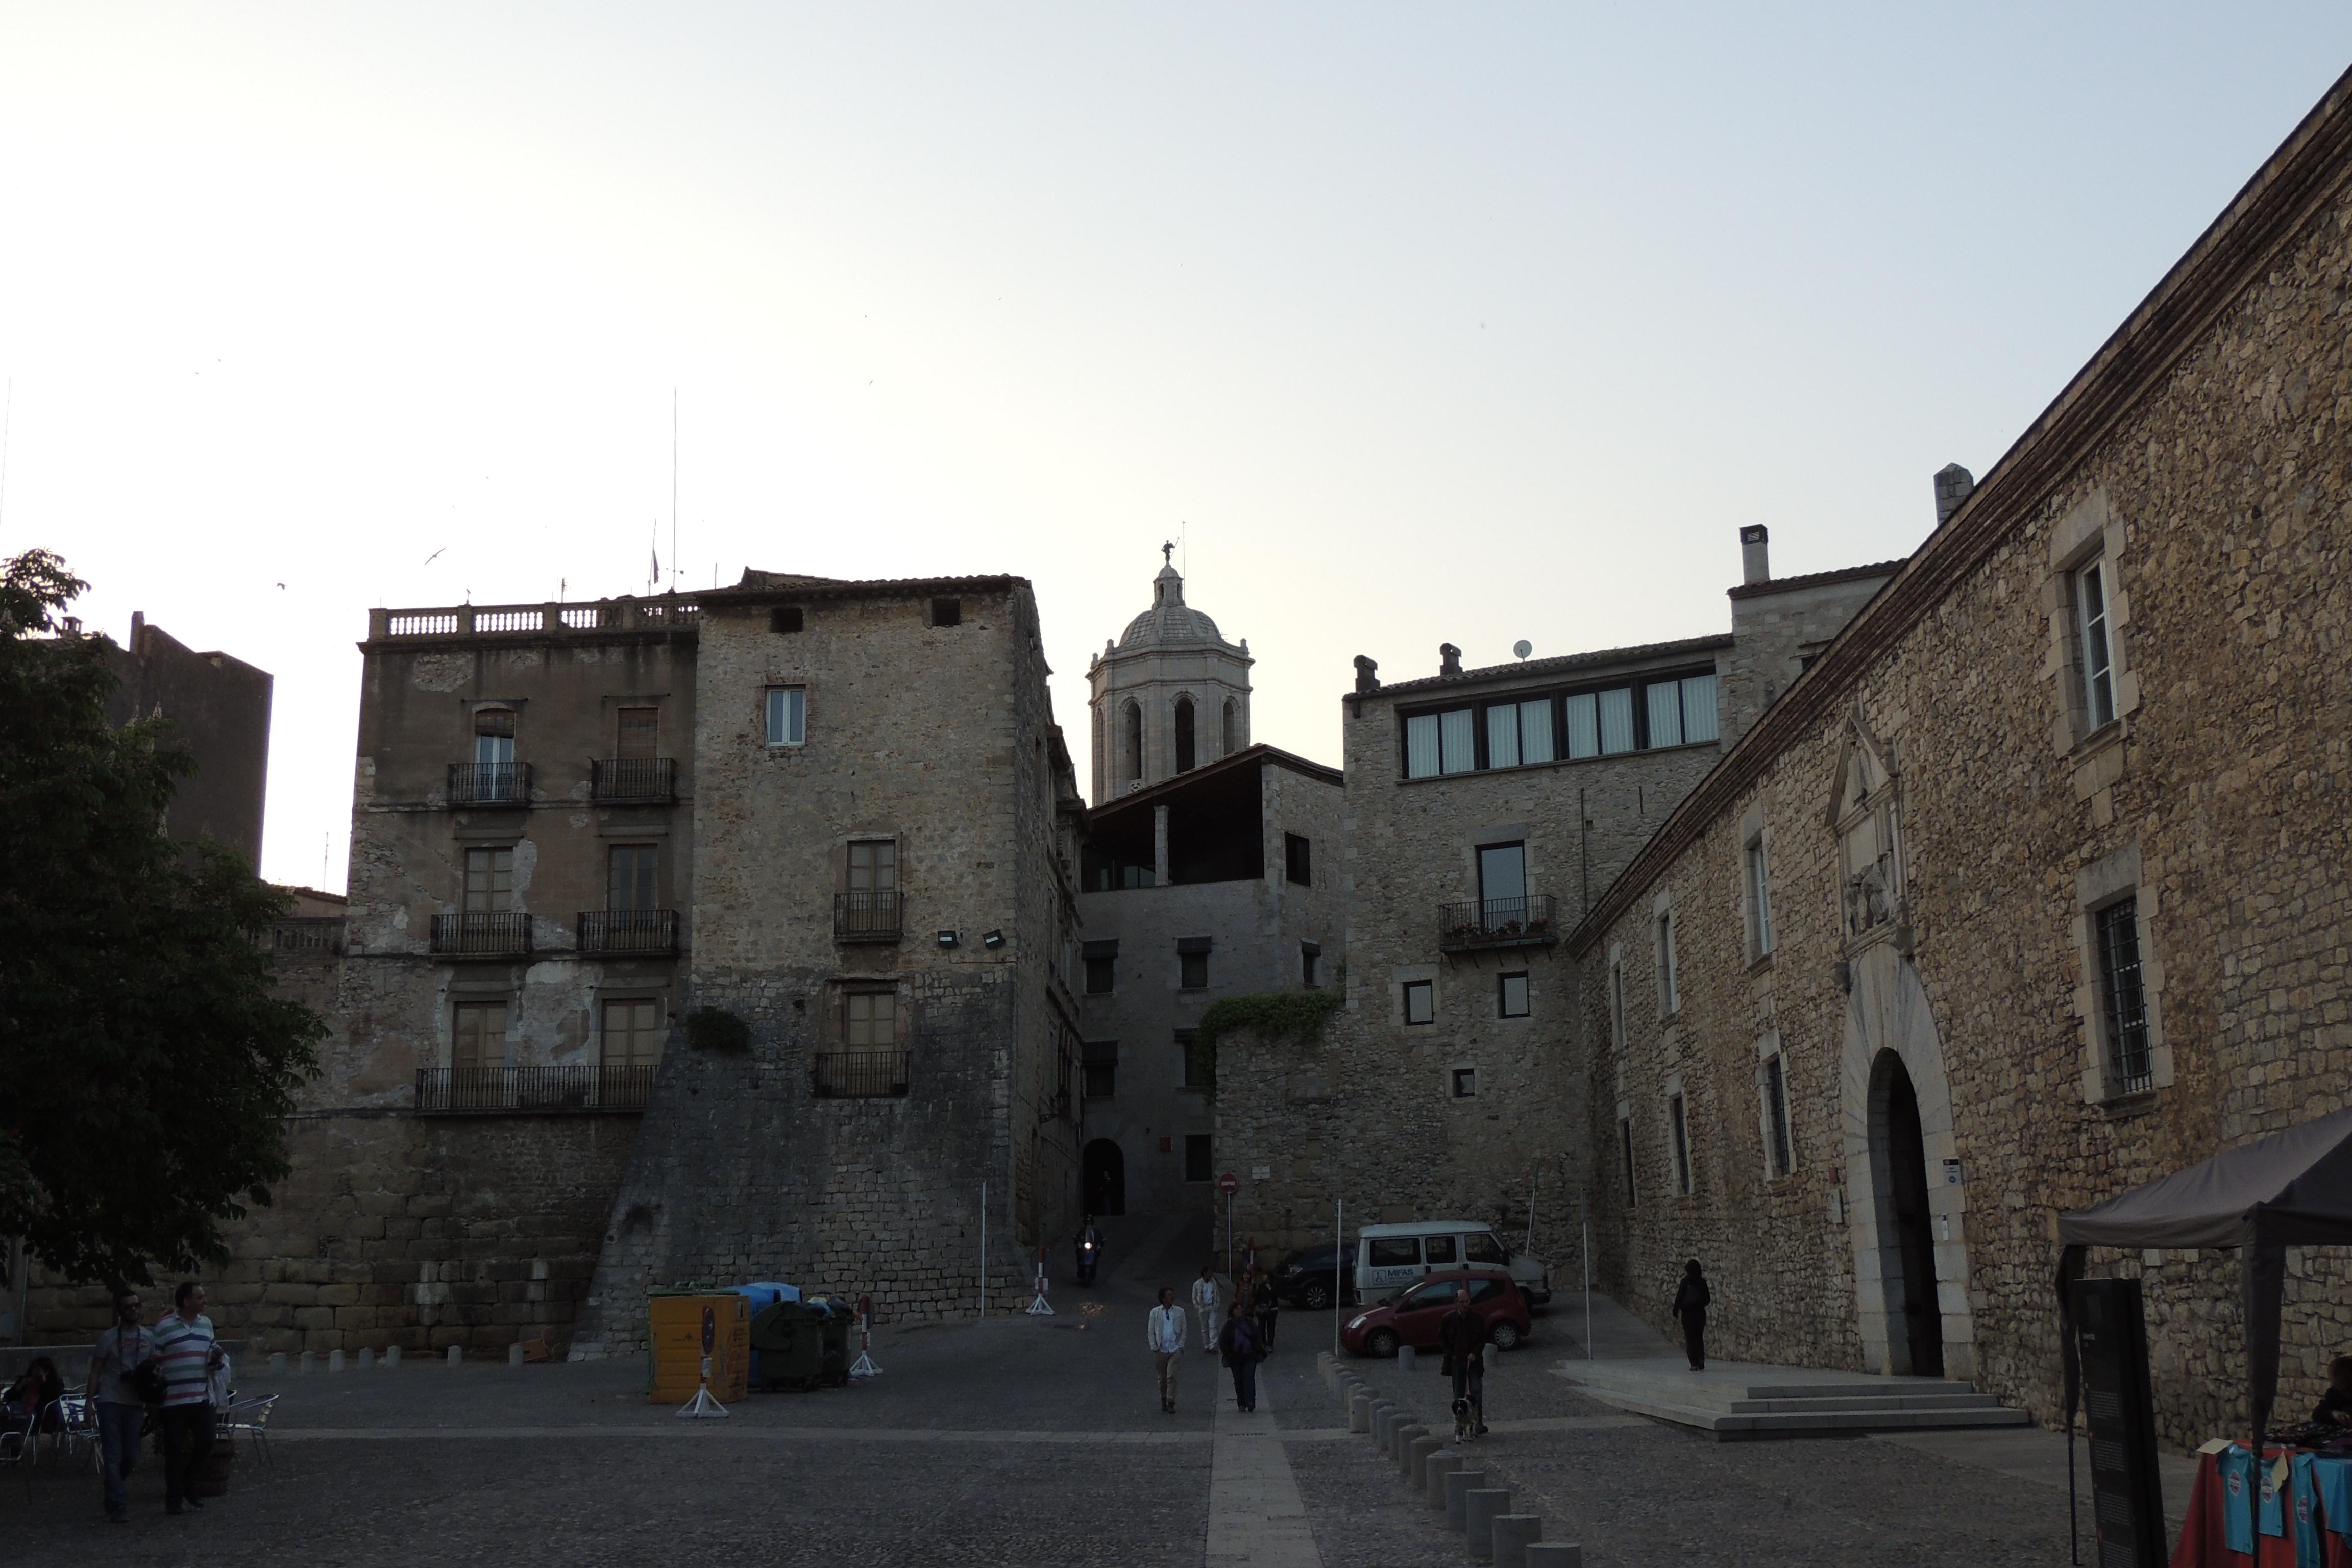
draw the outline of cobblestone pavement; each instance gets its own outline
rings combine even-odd
[[[0,1476],[0,1560],[12,1564],[241,1564],[347,1568],[424,1563],[873,1564],[1202,1564],[1218,1518],[1228,1561],[1262,1568],[1433,1568],[1463,1561],[1463,1547],[1345,1425],[1313,1362],[1330,1341],[1328,1314],[1285,1314],[1277,1353],[1263,1367],[1263,1415],[1244,1423],[1213,1356],[1188,1354],[1176,1415],[1160,1414],[1140,1328],[1152,1279],[1117,1277],[1095,1292],[1058,1291],[1056,1317],[913,1326],[876,1335],[883,1377],[847,1389],[744,1398],[726,1422],[686,1422],[646,1401],[636,1362],[525,1367],[433,1365],[247,1380],[247,1391],[281,1393],[271,1465],[242,1453],[231,1492],[194,1516],[165,1518],[152,1458],[133,1476],[131,1525],[102,1521],[94,1474]],[[1864,1441],[1718,1445],[1603,1409],[1544,1370],[1561,1353],[1540,1331],[1534,1346],[1503,1358],[1488,1384],[1495,1434],[1478,1453],[1558,1539],[1581,1539],[1591,1564],[2050,1563],[2065,1554],[2063,1504],[2002,1477],[1891,1445]],[[1232,1521],[1288,1489],[1277,1476],[1213,1487],[1216,1440],[1246,1438],[1251,1465],[1286,1464],[1297,1501],[1257,1549]],[[1444,1388],[1435,1373],[1356,1363],[1431,1415],[1443,1415]]]

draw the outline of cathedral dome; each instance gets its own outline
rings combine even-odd
[[[1124,653],[1160,647],[1192,645],[1223,646],[1223,641],[1213,618],[1183,604],[1183,580],[1171,564],[1164,565],[1154,580],[1154,605],[1130,621],[1117,646]]]

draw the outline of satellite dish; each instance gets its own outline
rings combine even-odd
[[[1530,641],[1521,638],[1513,645],[1513,652],[1517,658],[1524,660],[1531,655],[1533,648]]]

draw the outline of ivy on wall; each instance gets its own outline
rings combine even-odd
[[[1306,1038],[1319,1033],[1327,1018],[1342,1005],[1342,998],[1335,990],[1312,989],[1243,995],[1218,1000],[1205,1010],[1197,1027],[1194,1044],[1213,1073],[1216,1041],[1224,1032],[1250,1030],[1269,1042],[1289,1037]]]

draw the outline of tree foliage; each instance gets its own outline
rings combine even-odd
[[[255,939],[289,906],[238,855],[216,844],[175,844],[162,826],[176,784],[194,764],[152,716],[115,729],[106,709],[116,686],[105,637],[60,635],[60,610],[85,587],[53,553],[36,550],[0,563],[0,1234],[21,1234],[44,1264],[74,1279],[148,1283],[153,1264],[181,1271],[226,1256],[221,1228],[288,1173],[284,1123],[325,1026],[309,1008],[273,994],[271,958]]]

